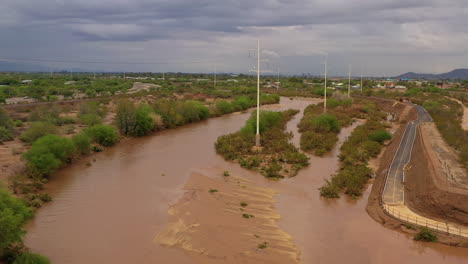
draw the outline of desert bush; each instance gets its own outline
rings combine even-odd
[[[339,189],[339,187],[328,180],[326,180],[326,182],[323,186],[319,188],[321,196],[327,198],[339,198],[340,187]]]
[[[91,127],[90,127],[85,130],[85,133],[95,142],[101,145],[106,146],[112,146],[117,140],[117,134],[116,130],[113,126],[107,125],[95,125]]]
[[[136,109],[135,116],[135,124],[131,131],[130,135],[135,136],[143,136],[154,130],[155,125],[155,121],[151,118],[152,109],[147,105],[141,105]]]
[[[81,123],[87,126],[92,126],[97,124],[101,124],[102,122],[101,118],[99,115],[95,114],[81,114],[79,117]]]
[[[308,152],[313,152],[314,155],[321,156],[330,151],[335,145],[338,140],[337,134],[331,133],[322,133],[322,134],[314,132],[304,132],[301,136],[300,141],[300,145],[302,150]]]
[[[130,101],[126,99],[118,102],[117,107],[115,121],[116,125],[120,132],[124,135],[128,135],[132,134],[136,123],[136,108],[133,102]]]
[[[389,140],[392,138],[391,134],[387,132],[388,131],[381,129],[383,130],[378,130],[373,132],[369,134],[369,139],[373,141],[380,142],[378,143],[383,143],[384,141]]]
[[[328,132],[338,133],[340,130],[340,126],[336,116],[329,114],[322,114],[315,117],[311,120],[313,130],[318,133],[330,133]]]
[[[74,151],[74,147],[72,142],[70,139],[62,137],[55,135],[47,135],[40,138],[33,143],[31,149],[24,154],[23,156],[27,162],[27,165],[33,175],[44,176],[42,175],[47,175],[54,170],[58,168],[65,162],[69,161],[70,158]]]
[[[3,189],[0,189],[0,257],[5,253],[6,249],[13,243],[20,242],[22,238],[25,233],[22,229],[23,224],[30,218],[32,217],[32,211],[27,207],[23,201],[17,198],[13,197],[10,193]]]
[[[82,132],[77,134],[72,137],[72,141],[75,149],[75,152],[80,155],[88,154],[91,149],[91,140],[89,136],[86,133]]]
[[[0,143],[1,143],[5,141],[12,140],[14,138],[12,133],[11,129],[7,129],[6,127],[0,126]]]
[[[260,111],[260,115],[259,130],[260,134],[261,134],[272,127],[280,125],[282,120],[282,116],[280,112],[266,111]],[[254,110],[244,126],[241,130],[241,133],[245,135],[249,135],[256,134],[257,118],[257,112],[255,111]]]
[[[414,240],[420,241],[431,242],[437,242],[438,239],[436,235],[429,229],[425,227],[422,227],[420,231],[414,236]]]
[[[233,112],[234,110],[233,106],[228,102],[224,100],[220,100],[216,101],[216,112],[220,114],[221,115]]]
[[[38,121],[39,122],[32,122],[27,130],[26,130],[20,135],[20,139],[25,142],[30,144],[32,143],[39,138],[49,134],[57,134],[59,129],[58,128],[58,127],[52,124],[51,123]]]
[[[46,257],[41,255],[27,252],[24,252],[16,258],[14,262],[11,264],[50,264],[50,260]]]

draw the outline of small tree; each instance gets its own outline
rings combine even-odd
[[[136,109],[134,104],[130,101],[125,99],[118,102],[117,109],[115,120],[116,124],[120,131],[123,135],[127,135],[131,134],[136,122]]]
[[[89,136],[85,133],[82,132],[77,134],[72,137],[72,141],[75,148],[75,152],[78,154],[83,155],[89,153],[91,146],[91,140]]]
[[[20,200],[14,197],[6,191],[0,188],[0,252],[0,256],[4,254],[7,247],[13,243],[21,241],[22,238],[25,232],[21,228],[28,218],[32,217],[32,213],[30,209]]]

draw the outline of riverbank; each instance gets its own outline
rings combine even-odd
[[[385,226],[389,228],[413,235],[416,233],[416,229],[411,228],[406,224],[388,215],[382,208],[382,198],[381,194],[383,190],[389,166],[393,159],[394,155],[398,148],[407,122],[404,122],[394,134],[392,140],[381,156],[376,168],[376,175],[369,198],[366,210],[373,219]],[[421,160],[426,150],[421,149],[418,140],[412,152],[412,163],[415,166],[410,165],[406,176],[405,193],[405,201],[408,201],[410,207],[416,202],[419,204],[429,202],[437,198],[438,193],[433,190],[428,193],[427,189],[434,186],[431,182],[430,170],[434,166],[426,161]],[[456,246],[467,247],[468,245],[466,239],[452,236],[448,236],[442,233],[438,233],[440,243]],[[415,120],[417,116],[415,111],[412,107],[410,111],[400,111],[400,119],[408,121]],[[415,210],[423,215],[430,215],[435,209],[427,207],[420,210],[424,211]],[[424,190],[425,200],[421,201],[421,190]],[[448,209],[453,207],[446,205]],[[439,195],[439,197],[447,196],[446,195]]]
[[[278,228],[289,234],[292,243],[300,253],[302,263],[360,263],[379,263],[412,262],[461,264],[468,260],[468,252],[461,249],[413,241],[410,237],[385,228],[370,218],[365,210],[370,189],[365,189],[362,198],[352,199],[345,197],[332,201],[320,199],[318,189],[328,177],[338,169],[338,148],[351,132],[355,125],[342,129],[337,147],[322,157],[311,157],[310,166],[299,172],[298,176],[280,181],[268,180],[254,172],[241,168],[237,164],[225,161],[214,151],[213,144],[219,136],[237,131],[248,118],[249,113],[238,113],[211,119],[170,130],[161,131],[155,136],[129,139],[125,142],[96,155],[96,160],[91,167],[83,160],[57,172],[46,188],[55,197],[54,201],[42,207],[29,225],[25,243],[35,251],[50,257],[53,263],[197,263],[197,258],[202,258],[179,248],[161,245],[155,238],[172,222],[167,212],[173,206],[177,206],[188,190],[183,189],[193,174],[205,174],[221,181],[225,170],[233,176],[245,179],[250,185],[275,191],[273,207],[280,218],[275,220]],[[270,105],[264,108],[279,110],[292,108],[303,110],[311,101],[282,99],[279,105]],[[203,217],[209,221],[222,211],[216,207],[202,206]],[[297,122],[301,119],[298,115],[287,124],[288,130],[294,134],[292,141],[298,144]],[[220,232],[205,237],[211,237],[210,245],[222,245],[229,237]],[[250,221],[257,217],[247,219],[234,213],[240,224],[242,220]],[[256,241],[249,240],[248,247],[259,248]],[[207,189],[203,197],[216,198],[209,193]],[[235,247],[228,252],[240,252]],[[220,202],[220,209],[227,205]],[[256,203],[252,200],[247,207]],[[230,193],[227,188],[222,193]],[[258,213],[246,212],[253,215]]]

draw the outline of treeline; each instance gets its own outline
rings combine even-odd
[[[247,109],[256,106],[257,102],[256,101],[256,96],[251,96],[243,95],[234,98],[231,102],[224,100],[217,100],[216,102],[214,114],[218,116],[234,112],[246,110]],[[279,103],[280,96],[276,94],[261,94],[260,99],[260,104],[272,104]]]
[[[323,103],[319,104],[312,104],[305,109],[303,117],[298,125],[299,131],[301,133],[300,145],[302,150],[318,156],[321,156],[332,150],[338,140],[338,135],[342,127],[350,126],[354,118],[363,117],[366,113],[366,108],[361,108],[361,106],[353,103],[351,99],[340,100],[332,99],[327,99],[327,112],[324,114],[324,107]]]
[[[338,173],[332,176],[331,180],[327,180],[325,184],[320,189],[321,196],[328,198],[338,198],[340,193],[343,189],[346,194],[352,196],[361,196],[363,188],[371,176],[372,170],[367,167],[369,160],[379,154],[383,143],[387,140],[391,139],[391,135],[387,132],[383,121],[386,117],[385,113],[381,112],[374,104],[367,116],[367,122],[355,128],[352,133],[340,148],[340,167]]]
[[[274,178],[294,177],[300,169],[308,165],[308,157],[297,149],[289,140],[292,135],[285,131],[286,123],[299,111],[295,110],[288,110],[283,112],[263,111],[260,112],[260,123],[259,128],[261,136],[261,149],[255,147],[256,124],[256,112],[253,112],[242,128],[238,132],[231,134],[222,136],[218,138],[215,144],[216,152],[221,155],[227,160],[233,160],[239,163],[243,167],[260,171],[265,177]]]

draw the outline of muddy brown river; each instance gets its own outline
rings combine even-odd
[[[383,227],[368,216],[365,210],[369,187],[361,199],[353,200],[344,197],[337,200],[320,199],[318,189],[326,178],[338,168],[337,150],[322,158],[312,157],[310,166],[302,171],[294,178],[279,181],[270,181],[255,173],[241,168],[236,164],[225,161],[215,153],[213,145],[218,136],[237,131],[248,117],[248,112],[221,117],[171,130],[164,131],[148,137],[136,139],[128,139],[114,147],[92,157],[96,159],[92,166],[86,166],[87,160],[77,162],[55,174],[46,188],[55,199],[40,210],[29,224],[25,244],[34,251],[47,256],[55,263],[196,263],[183,250],[161,246],[154,239],[168,222],[168,207],[184,195],[182,188],[192,172],[203,170],[228,170],[263,186],[277,190],[276,207],[281,216],[279,227],[292,236],[293,241],[301,252],[302,263],[468,263],[468,249],[413,241],[409,236]],[[282,98],[279,105],[264,107],[270,109],[281,109],[294,108],[302,110],[314,100]],[[302,115],[302,111],[287,126],[294,134],[293,143],[298,144],[297,124]],[[341,130],[340,142],[348,136],[354,126]]]

